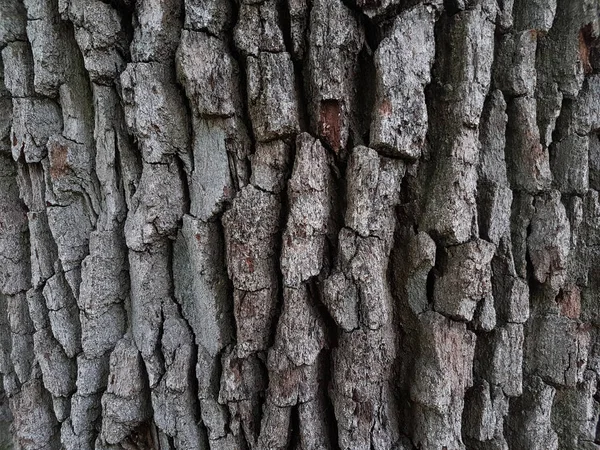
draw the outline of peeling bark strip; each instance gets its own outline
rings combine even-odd
[[[600,273],[600,0],[0,0],[0,447],[30,450],[206,450],[442,450],[600,450]]]

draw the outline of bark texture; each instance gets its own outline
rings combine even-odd
[[[600,67],[600,0],[0,0],[0,432],[7,446],[27,450],[129,450],[133,449],[294,450],[600,450]]]

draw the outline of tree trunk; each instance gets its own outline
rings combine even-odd
[[[179,449],[551,450],[600,449],[598,386],[600,365],[600,0],[0,0],[0,431],[0,448],[78,450]]]

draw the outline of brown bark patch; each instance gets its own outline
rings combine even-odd
[[[588,74],[592,72],[592,68],[590,62],[589,56],[590,52],[586,42],[584,32],[581,28],[579,35],[579,50],[580,58],[585,73]]]
[[[235,194],[230,186],[224,186],[223,191],[223,195],[227,198],[233,198]]]
[[[230,368],[231,372],[233,375],[235,384],[241,384],[243,380],[242,375],[242,366],[241,368],[242,361],[236,358],[237,359],[232,359],[230,362]]]
[[[248,268],[249,273],[254,273],[254,259],[250,257],[247,257],[245,260],[246,264]]]
[[[579,288],[575,286],[569,288],[561,290],[557,298],[557,302],[560,308],[560,315],[573,319],[579,319],[581,312],[581,296]]]
[[[281,372],[279,379],[279,387],[278,385],[280,395],[287,397],[291,397],[293,393],[297,391],[299,382],[297,370],[289,369]]]
[[[12,145],[15,146],[18,144],[18,140],[16,135],[13,131],[12,136]]]
[[[323,100],[320,105],[319,132],[320,136],[322,136],[330,147],[337,153],[340,148],[341,130],[340,103],[336,100]]]
[[[598,37],[593,35],[595,34],[591,23],[581,27],[579,34],[579,53],[581,62],[586,75],[593,73],[594,69],[593,59],[598,57],[597,56],[600,50],[600,41]]]
[[[532,144],[530,153],[532,164],[533,169],[535,172],[535,174],[538,178],[542,176],[541,165],[545,159],[545,155],[544,150],[540,142],[535,142]],[[532,135],[530,131],[528,131],[528,138],[531,140],[536,139]]]
[[[67,163],[68,149],[66,145],[59,144],[57,143],[50,148],[50,173],[51,177],[55,179],[64,176],[68,173],[69,167]]]
[[[388,116],[392,114],[392,107],[391,103],[388,99],[384,99],[379,108],[379,110],[382,115],[386,115]]]

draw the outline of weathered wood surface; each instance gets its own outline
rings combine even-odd
[[[0,0],[0,431],[3,443],[10,423],[15,448],[29,450],[236,449],[451,450],[600,450],[600,199],[600,0]]]

